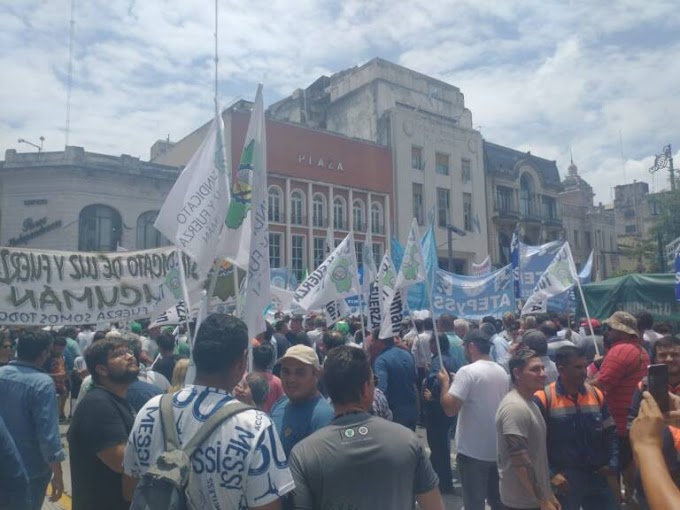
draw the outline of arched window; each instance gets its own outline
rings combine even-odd
[[[383,209],[381,204],[377,202],[373,202],[371,205],[371,232],[375,234],[383,234],[384,232],[383,227],[384,229]]]
[[[136,246],[138,250],[156,248],[167,244],[164,238],[160,232],[153,227],[154,223],[158,215],[159,211],[147,211],[140,215],[137,220],[137,241]]]
[[[326,197],[322,194],[318,193],[314,195],[312,207],[313,211],[313,226],[316,227],[322,228],[326,226],[325,222],[326,212]]]
[[[365,231],[365,213],[364,202],[358,199],[353,201],[353,222],[354,230],[359,231]]]
[[[299,190],[294,190],[291,194],[291,205],[290,218],[291,224],[296,225],[304,225],[304,197],[303,193]]]
[[[346,214],[345,201],[343,197],[335,197],[333,203],[333,211],[334,229],[345,230],[347,229],[346,220]]]
[[[534,212],[533,202],[534,198],[534,184],[532,176],[526,172],[522,174],[520,181],[520,202],[521,214],[524,216],[532,216]]]
[[[81,251],[116,251],[117,246],[121,238],[122,228],[122,223],[120,214],[114,209],[108,206],[98,204],[88,206],[82,209],[79,215],[79,238],[78,249]]]
[[[282,197],[282,192],[280,188],[276,186],[270,186],[268,192],[268,220],[271,222],[281,222],[282,214],[282,209],[281,205]]]

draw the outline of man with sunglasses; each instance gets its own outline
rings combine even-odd
[[[134,422],[134,413],[126,398],[128,388],[137,378],[139,367],[132,351],[124,340],[109,338],[91,344],[84,353],[85,361],[95,387],[87,393],[76,408],[67,436],[70,448],[70,462],[73,493],[72,500],[74,510],[88,510],[96,508],[103,510],[120,510],[128,508],[133,486],[131,480],[123,474],[123,459],[128,437]]]
[[[14,358],[15,348],[15,343],[6,332],[2,339],[0,346],[0,366],[4,366],[8,364]]]

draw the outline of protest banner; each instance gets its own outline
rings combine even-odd
[[[526,301],[532,294],[535,286],[558,252],[563,246],[566,241],[558,240],[540,245],[528,245],[523,243],[519,243],[519,272],[521,295],[521,300]]]
[[[433,288],[434,316],[438,317],[444,314],[449,314],[474,320],[480,320],[486,316],[492,316],[500,318],[504,312],[514,312],[516,308],[513,281],[513,265],[508,265],[486,276],[467,276],[450,273],[442,270],[437,271]]]
[[[177,254],[175,247],[138,251],[102,253],[53,251],[12,248],[0,248],[0,324],[15,325],[61,325],[121,321],[152,317],[165,311],[183,298]],[[195,263],[185,256],[185,275],[191,295],[199,295],[204,282],[204,277]]]

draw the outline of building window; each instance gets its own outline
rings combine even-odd
[[[156,248],[168,244],[162,235],[153,225],[158,215],[158,211],[147,211],[140,215],[137,220],[137,242],[136,246],[138,250]]]
[[[579,248],[579,243],[580,245],[579,238],[579,234],[578,230],[574,230],[573,233],[573,240],[574,248]]]
[[[303,193],[299,190],[294,190],[291,194],[291,216],[290,220],[292,225],[304,225],[304,200]]]
[[[424,170],[424,163],[422,155],[423,155],[423,151],[422,147],[412,146],[411,150],[412,164],[412,168],[420,170]]]
[[[585,247],[588,251],[592,250],[592,241],[591,232],[584,232],[584,241]]]
[[[82,209],[79,215],[79,240],[78,247],[79,251],[104,251],[111,252],[116,250],[121,238],[122,228],[121,230],[122,223],[120,215],[116,210],[108,206],[102,205],[91,205]]]
[[[472,178],[471,171],[471,160],[463,158],[461,161],[461,179],[463,183],[471,182]]]
[[[437,188],[437,220],[440,227],[446,228],[450,223],[450,210],[449,189]]]
[[[282,209],[281,205],[282,197],[282,192],[280,188],[276,186],[270,186],[268,192],[268,218],[269,222],[276,222],[280,223],[282,216]],[[272,267],[278,267],[277,265]]]
[[[304,252],[305,254],[304,243],[305,239],[304,236],[294,235],[291,238],[291,246],[292,250],[291,257],[291,264],[292,270],[296,276],[298,281],[302,281],[302,278],[304,270]]]
[[[464,229],[469,232],[473,231],[472,208],[472,195],[469,193],[463,193],[463,197]]]
[[[313,226],[321,228],[326,226],[325,222],[326,210],[326,197],[322,194],[318,193],[314,195],[313,200],[312,209],[313,207]]]
[[[324,238],[315,237],[313,240],[313,267],[316,268],[320,266],[323,262],[327,256],[326,239]]]
[[[442,175],[449,175],[449,155],[441,153],[436,153],[435,158],[435,165],[436,163],[435,169],[436,173]]]
[[[423,192],[423,188],[422,184],[413,183],[412,187],[413,201],[413,216],[417,221],[419,225],[424,225],[424,209]]]
[[[374,201],[371,206],[371,232],[375,234],[384,234],[383,225],[383,212],[382,205]]]
[[[513,189],[501,186],[497,186],[496,191],[496,210],[499,212],[511,212],[515,211],[514,206],[514,194]]]
[[[626,225],[625,228],[625,233],[628,234],[635,234],[637,230],[636,225],[632,224],[633,225]]]
[[[528,173],[523,173],[520,179],[520,207],[522,216],[534,216],[533,205],[534,185],[532,177]]]
[[[282,247],[281,246],[282,235],[279,233],[269,233],[269,249],[270,267],[275,268],[282,267],[281,260]]]
[[[383,244],[381,243],[373,243],[372,247],[374,260],[376,261],[376,267],[377,265],[378,267],[382,260],[383,256]]]
[[[333,203],[333,220],[334,228],[341,230],[346,230],[346,213],[345,202],[343,197],[335,197]]]
[[[557,213],[556,202],[555,198],[547,196],[543,196],[542,199],[543,213],[543,217],[548,219],[553,220],[557,219]]]
[[[364,216],[365,218],[364,209],[364,202],[361,200],[354,200],[353,205],[353,226],[355,231],[365,231],[365,225]]]
[[[357,268],[359,268],[363,267],[363,242],[361,241],[355,241],[355,252],[357,264]]]

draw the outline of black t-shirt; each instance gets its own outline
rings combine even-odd
[[[174,356],[170,356],[168,357],[158,359],[152,366],[150,369],[161,374],[171,383],[176,360]]]
[[[123,399],[103,388],[96,386],[86,394],[75,410],[67,436],[70,450],[70,465],[72,485],[72,510],[117,510],[128,509],[129,505],[122,497],[122,475],[111,470],[97,457],[97,453],[116,445],[126,442],[134,422],[133,412],[129,404]]]

